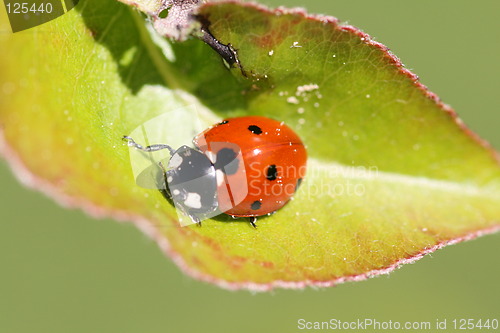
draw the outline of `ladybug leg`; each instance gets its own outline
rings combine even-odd
[[[167,176],[167,172],[162,162],[160,162],[162,161],[158,162],[160,169],[161,167],[163,178],[164,184],[159,186],[160,188],[160,190],[163,194],[165,196],[169,199],[172,200],[172,197],[170,192],[168,188]]]
[[[257,217],[255,216],[250,216],[249,219],[249,223],[255,228],[257,228],[257,226],[255,222],[257,221]],[[241,218],[239,216],[229,215],[232,219],[237,219]]]
[[[191,220],[193,222],[199,227],[203,226],[202,225],[201,220],[196,216],[192,214],[191,214],[184,209],[181,209],[181,207],[176,207],[179,209],[183,212],[184,215],[188,216]]]
[[[257,217],[253,216],[251,216],[250,218],[249,216],[249,221],[251,225],[255,228],[257,228],[256,224],[254,223],[257,221]]]
[[[188,213],[188,215],[192,221],[198,225],[200,228],[202,225],[201,220],[197,217],[193,215],[189,215]]]
[[[195,215],[191,214],[187,211],[181,207],[177,207],[183,212],[184,215],[188,216],[191,220],[193,222],[199,227],[203,226],[202,225],[201,220]]]
[[[129,147],[133,147],[140,150],[147,152],[160,151],[158,150],[168,149],[171,155],[175,153],[174,149],[168,145],[164,144],[158,144],[150,145],[145,147],[135,142],[131,137],[127,136],[123,136],[123,140],[127,141]]]

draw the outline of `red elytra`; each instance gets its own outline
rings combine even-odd
[[[248,116],[244,117],[229,118],[209,128],[196,136],[193,141],[199,150],[203,152],[210,158],[217,155],[223,148],[239,146],[244,168],[241,163],[235,173],[229,174],[224,174],[225,180],[218,182],[218,193],[219,209],[225,213],[233,216],[242,217],[262,216],[273,212],[284,206],[292,197],[306,173],[307,154],[303,143],[296,133],[282,122],[261,116]]]

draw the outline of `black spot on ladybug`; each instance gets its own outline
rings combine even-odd
[[[223,148],[217,153],[216,157],[215,168],[216,170],[221,169],[226,175],[232,175],[236,173],[238,169],[239,165],[239,160],[235,157],[237,157],[237,153],[233,149],[227,148]]]
[[[277,166],[273,164],[268,166],[267,171],[266,178],[271,181],[273,181],[277,179],[277,176],[278,172],[276,167]]]
[[[299,178],[296,183],[295,191],[297,191],[300,186],[302,182],[302,178]]]
[[[259,135],[263,132],[262,131],[260,127],[255,125],[250,125],[248,128],[248,130],[252,132],[254,134]]]
[[[251,205],[251,209],[253,210],[257,210],[261,208],[262,203],[259,201],[254,201]]]
[[[228,123],[230,121],[226,120],[224,120],[220,122],[219,125],[223,125]]]

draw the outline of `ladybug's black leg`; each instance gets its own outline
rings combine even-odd
[[[258,228],[257,227],[255,222],[257,221],[257,217],[253,216],[250,216],[249,218],[249,222],[254,228]],[[239,216],[229,215],[232,219],[237,219],[241,218]]]
[[[249,216],[249,221],[251,225],[255,228],[257,228],[256,224],[254,223],[257,221],[257,217],[253,216],[251,216],[250,218]]]
[[[184,215],[188,216],[191,220],[193,222],[198,226],[201,227],[202,225],[201,220],[196,216],[191,214],[181,207],[177,207],[177,209],[181,210]]]
[[[182,206],[176,207],[181,210],[184,215],[188,216],[191,220],[193,222],[198,226],[201,227],[202,225],[201,221],[197,216],[190,213],[184,208]]]
[[[164,196],[168,197],[166,198],[172,200],[172,197],[170,192],[168,188],[167,176],[167,172],[162,162],[158,162],[159,165],[162,171],[163,178],[164,182],[164,188],[160,185],[159,187],[162,187],[160,190]]]
[[[196,223],[200,228],[202,225],[201,220],[197,217],[193,215],[188,214],[188,215],[194,223]]]
[[[150,145],[145,147],[135,142],[131,137],[127,136],[123,136],[123,140],[127,141],[129,147],[133,147],[140,150],[147,152],[160,151],[158,150],[168,149],[171,155],[175,153],[174,149],[168,145],[164,144],[158,144]]]

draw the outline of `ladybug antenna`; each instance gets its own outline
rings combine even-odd
[[[123,140],[126,141],[129,147],[133,147],[140,150],[147,152],[152,152],[162,150],[167,148],[172,156],[175,152],[174,149],[168,145],[164,144],[158,144],[150,145],[145,147],[135,142],[131,137],[127,136],[123,136]]]

